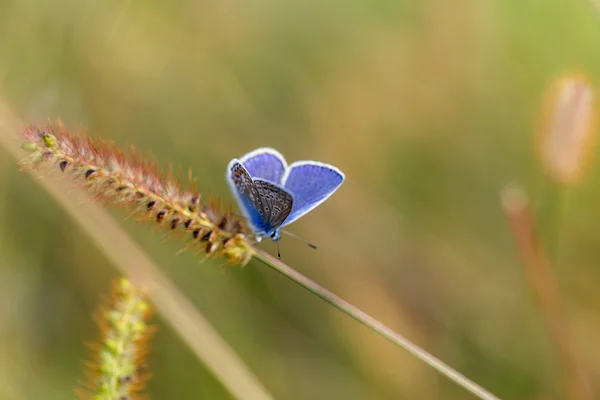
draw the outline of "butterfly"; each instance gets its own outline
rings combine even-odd
[[[338,189],[345,179],[345,175],[337,168],[331,165],[314,161],[297,161],[288,166],[286,160],[277,150],[270,148],[259,148],[238,159],[231,160],[227,168],[226,178],[244,216],[250,224],[259,243],[265,235],[278,243],[278,257],[280,257],[279,251],[280,229],[292,223],[314,209],[328,198]]]

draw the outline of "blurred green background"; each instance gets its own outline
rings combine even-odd
[[[525,184],[537,204],[553,204],[556,193],[545,191],[533,144],[542,96],[554,76],[576,68],[597,82],[600,78],[600,18],[586,1],[550,0],[412,0],[254,1],[0,0],[0,96],[28,122],[40,123],[59,116],[73,132],[83,127],[92,134],[153,154],[164,169],[171,163],[193,169],[200,188],[233,203],[223,175],[228,161],[262,145],[276,147],[290,160],[313,159],[334,164],[345,172],[348,180],[330,200],[291,226],[291,231],[319,245],[317,252],[286,236],[281,243],[284,261],[402,333],[500,397],[508,399],[563,399],[561,370],[499,205],[498,191],[512,180]],[[152,224],[121,223],[138,240],[278,399],[470,399],[470,395],[420,362],[254,260],[245,269],[221,267],[222,261],[201,262],[192,252],[175,256],[182,244],[163,240]],[[56,203],[0,149],[0,399],[69,399],[82,374],[83,361],[90,356],[83,342],[98,337],[91,315],[118,272]],[[571,189],[554,213],[540,211],[573,336],[596,390],[600,394],[600,290],[600,235],[596,221],[600,221],[600,163],[595,161],[581,184]],[[160,328],[153,341],[150,365],[154,377],[147,388],[153,399],[226,399],[232,397],[157,315]],[[268,241],[260,246],[275,251]],[[120,220],[123,212],[111,211]]]

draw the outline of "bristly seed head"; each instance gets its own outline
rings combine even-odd
[[[543,167],[548,174],[558,182],[564,184],[572,184],[578,182],[589,167],[594,146],[596,122],[596,97],[594,89],[588,78],[579,74],[570,74],[556,79],[550,89],[544,103],[542,118],[542,123],[539,134],[538,147]]]
[[[85,387],[77,390],[76,394],[83,399],[141,399],[142,392],[148,379],[147,365],[145,361],[148,350],[148,343],[154,330],[154,326],[149,326],[148,322],[152,312],[150,304],[146,301],[146,293],[132,284],[129,280],[122,278],[114,284],[113,291],[110,301],[100,309],[96,319],[101,331],[101,339],[90,346],[93,351],[93,361],[87,364],[88,381]]]
[[[223,212],[209,199],[204,199],[196,192],[191,190],[183,191],[179,182],[172,177],[158,172],[153,164],[134,154],[124,154],[113,146],[101,141],[94,142],[91,138],[71,135],[60,122],[43,127],[29,126],[22,132],[26,142],[22,147],[32,154],[26,161],[29,165],[38,167],[50,164],[57,164],[61,171],[71,173],[82,182],[97,198],[123,206],[145,218],[161,223],[168,217],[171,223],[161,225],[173,230],[179,227],[194,237],[208,243],[201,248],[208,253],[223,256],[233,263],[244,265],[253,257],[254,250],[247,236],[249,232],[244,223],[238,219],[229,211]]]

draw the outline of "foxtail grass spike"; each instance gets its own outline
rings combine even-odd
[[[539,135],[538,146],[543,168],[553,179],[563,184],[571,184],[580,180],[589,164],[594,144],[595,117],[595,93],[588,79],[580,74],[572,74],[557,78],[548,92],[543,109],[541,125]]]
[[[93,351],[93,361],[87,364],[87,381],[83,388],[78,389],[76,393],[81,399],[90,400],[131,400],[143,398],[143,390],[149,376],[145,366],[145,361],[148,350],[148,343],[154,329],[147,324],[151,314],[151,307],[147,301],[144,291],[135,287],[127,278],[120,278],[114,285],[113,290],[109,303],[101,307],[97,319],[101,333],[101,337],[99,341],[90,345]]]
[[[230,211],[221,211],[218,203],[202,196],[194,189],[182,190],[180,182],[171,175],[161,174],[155,166],[132,151],[127,154],[123,153],[110,144],[70,134],[59,120],[44,127],[29,126],[22,133],[26,141],[22,147],[31,153],[25,164],[36,167],[53,165],[62,172],[70,174],[83,183],[95,197],[106,203],[112,203],[123,206],[142,219],[151,220],[165,231],[179,230],[188,234],[190,239],[194,241],[198,248],[210,255],[222,255],[232,263],[244,265],[253,257],[254,249],[248,239],[248,230],[243,222]]]

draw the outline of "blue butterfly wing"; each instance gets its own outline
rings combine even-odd
[[[287,217],[291,211],[293,203],[293,198],[291,193],[282,187],[262,179],[253,180],[249,173],[239,161],[235,159],[230,162],[227,172],[227,179],[242,211],[244,215],[251,224],[255,232],[260,235],[268,234],[274,229],[279,227]]]
[[[330,165],[312,161],[300,161],[290,165],[284,177],[284,187],[293,194],[293,206],[291,211],[287,218],[281,226],[290,224],[310,211],[322,203],[338,189],[343,182],[345,178],[344,174],[338,169]]]
[[[246,169],[253,179],[259,178],[276,184],[281,185],[283,176],[287,167],[287,164],[283,156],[277,151],[271,148],[259,148],[243,156],[239,161]]]

